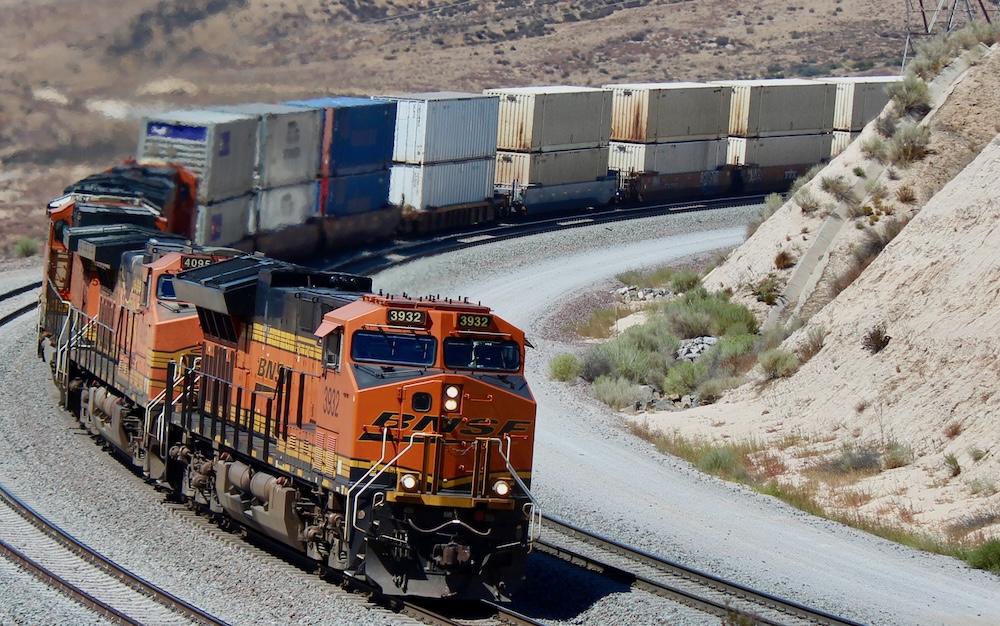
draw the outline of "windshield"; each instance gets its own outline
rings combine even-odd
[[[520,345],[513,341],[507,340],[502,341],[464,338],[449,338],[444,340],[444,355],[446,369],[470,369],[512,371],[518,371],[520,367]]]
[[[365,361],[383,364],[393,364],[417,366],[428,366],[433,365],[436,355],[437,342],[433,337],[408,334],[360,331],[353,333],[351,348],[352,358],[357,361]]]
[[[170,275],[161,275],[159,279],[157,287],[157,298],[161,300],[176,300],[176,295],[173,283],[173,277]]]

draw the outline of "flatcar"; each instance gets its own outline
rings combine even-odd
[[[191,245],[185,237],[169,232],[167,193],[158,203],[106,188],[99,211],[88,209],[97,197],[77,190],[51,204],[45,287],[39,321],[39,353],[50,366],[63,403],[89,431],[159,486],[198,507],[302,551],[320,566],[376,586],[386,595],[507,601],[524,578],[524,563],[539,529],[538,508],[530,492],[536,404],[524,376],[525,338],[523,332],[482,305],[454,299],[373,293],[371,278],[315,270],[236,250]]]

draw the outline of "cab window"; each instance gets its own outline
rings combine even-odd
[[[501,341],[465,338],[446,338],[444,342],[444,353],[445,367],[449,369],[464,369],[506,371],[518,371],[520,367],[520,345],[514,341],[506,340]]]
[[[173,275],[161,275],[158,280],[157,283],[156,295],[159,300],[175,300],[177,299],[173,283]]]
[[[436,356],[437,342],[434,337],[422,335],[365,331],[357,331],[352,335],[351,346],[351,358],[357,361],[370,362],[391,365],[432,366]]]
[[[341,350],[343,334],[340,330],[329,334],[324,339],[324,357],[325,367],[328,369],[340,370]]]

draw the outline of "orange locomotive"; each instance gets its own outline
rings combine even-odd
[[[54,206],[46,296],[41,321],[42,343],[65,402],[92,431],[129,457],[147,476],[202,507],[307,553],[323,566],[372,583],[388,595],[506,600],[524,577],[524,561],[538,530],[538,512],[529,490],[533,450],[535,403],[524,377],[523,362],[526,341],[522,332],[484,307],[462,301],[373,295],[369,278],[315,270],[233,251],[192,247],[176,236],[150,229],[157,221],[114,225],[116,211],[133,220],[134,205],[104,200],[105,224],[79,225],[79,218],[56,227],[67,216]],[[54,284],[59,262],[68,266],[65,284]]]

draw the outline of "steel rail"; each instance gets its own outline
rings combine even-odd
[[[860,623],[819,610],[700,571],[600,536],[555,518],[544,517],[543,526],[674,577],[723,593],[728,598],[752,603],[767,611],[775,611],[799,622],[829,626],[865,626]],[[624,571],[620,568],[556,545],[548,541],[540,541],[536,543],[540,550],[621,579],[627,580],[648,591],[665,594],[685,602],[688,596],[695,607],[724,616],[735,613],[747,615],[758,624],[785,624],[789,621],[776,621],[742,609],[737,609],[725,602],[719,602],[640,575]]]
[[[27,292],[40,287],[43,283],[41,281],[37,281],[12,290],[4,293],[0,297],[0,301],[6,300],[8,299]]]
[[[197,623],[212,626],[229,626],[226,622],[218,619],[197,607],[160,588],[99,554],[50,522],[0,484],[0,501],[33,526],[68,551],[96,567],[133,590],[151,599],[160,605],[176,613]],[[88,592],[78,587],[71,595],[77,597]],[[138,623],[124,616],[122,623]]]

